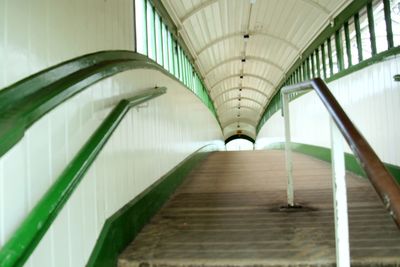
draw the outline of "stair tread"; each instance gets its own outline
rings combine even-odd
[[[119,257],[119,267],[147,266],[312,266],[335,266],[335,246],[330,165],[326,163],[304,155],[294,153],[295,199],[308,208],[297,212],[279,212],[279,206],[284,204],[286,197],[286,181],[283,151],[255,151],[251,152],[223,152],[213,153],[193,171],[167,204],[166,204]],[[352,266],[400,266],[400,235],[397,228],[382,206],[376,194],[367,180],[347,173],[351,255]]]

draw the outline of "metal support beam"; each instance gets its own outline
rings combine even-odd
[[[289,95],[284,93],[281,94],[282,102],[283,114],[284,118],[285,140],[285,155],[286,159],[287,183],[287,198],[288,206],[294,206],[294,198],[293,177],[292,173],[293,169],[292,165],[291,144],[290,124],[289,107]]]
[[[343,140],[341,133],[332,119],[330,119],[331,137],[331,141],[332,175],[333,197],[334,208],[335,226],[336,256],[336,266],[341,267],[349,267],[350,265],[349,229],[348,224],[347,194],[346,186],[345,173],[344,151]]]

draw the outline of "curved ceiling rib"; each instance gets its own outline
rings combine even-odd
[[[217,0],[208,0],[196,6],[191,10],[180,18],[179,18],[182,24],[183,24],[191,17],[204,9],[209,6],[219,1]],[[300,0],[303,2],[321,11],[327,15],[331,12],[323,6],[318,3],[318,2],[311,0]]]
[[[284,69],[275,63],[267,59],[261,57],[247,56],[245,56],[247,62],[247,60],[252,61],[257,61],[262,62],[266,64],[270,65],[274,67],[283,73],[284,71]],[[206,71],[204,76],[206,77],[207,76],[213,71],[219,67],[225,64],[227,64],[234,61],[240,61],[244,57],[238,56],[236,57],[229,58],[223,61],[222,61],[215,65],[207,71]]]
[[[225,114],[225,113],[234,109],[239,110],[247,110],[251,111],[259,115],[261,111],[262,110],[258,110],[254,108],[246,106],[241,106],[240,109],[237,108],[239,107],[230,107],[219,110],[217,111],[219,111],[219,115],[220,117]]]
[[[218,109],[222,106],[223,106],[227,103],[231,102],[235,100],[238,101],[239,98],[243,100],[251,101],[252,102],[258,104],[262,109],[264,105],[260,102],[254,99],[246,97],[233,97],[235,98],[231,98],[227,99],[220,104],[221,105],[216,106],[217,110]]]
[[[241,130],[243,134],[243,130],[244,131],[252,132],[252,129],[256,126],[245,123],[239,123],[240,127],[237,127],[238,122],[235,122],[224,126],[225,130],[225,133],[229,133],[230,131],[234,131]]]
[[[182,24],[184,23],[191,17],[205,8],[219,1],[217,0],[208,0],[196,6],[186,14],[180,18],[180,20]]]
[[[236,127],[234,128],[238,128],[236,126],[237,124],[242,125],[246,125],[251,127],[252,128],[256,127],[253,125],[255,124],[251,124],[243,121],[244,122],[240,122],[234,121],[234,122],[227,124],[224,125],[224,129],[225,128],[229,130],[229,127],[234,125]],[[243,128],[245,128],[244,126]]]
[[[213,84],[210,88],[210,92],[211,91],[219,84],[224,81],[228,80],[232,78],[240,78],[240,76],[246,77],[250,77],[258,79],[263,81],[273,87],[274,87],[274,84],[270,81],[269,80],[262,77],[261,76],[249,73],[244,73],[242,74],[238,73],[240,74],[235,74],[227,76]]]
[[[236,32],[234,33],[228,34],[224,36],[220,37],[209,42],[203,47],[198,51],[195,53],[199,56],[205,51],[211,47],[218,43],[234,37],[242,36],[246,33],[240,32]],[[295,50],[296,52],[300,52],[300,48],[296,46],[296,45],[285,39],[271,34],[259,32],[250,32],[249,35],[252,36],[263,36],[274,39],[283,43]]]
[[[236,120],[238,119],[234,120],[234,119],[226,121],[227,122],[221,122],[221,125],[225,127],[235,123],[251,125],[252,127],[256,127],[254,126],[258,123],[250,119],[242,118],[244,119]]]
[[[323,6],[319,4],[319,3],[313,0],[300,0],[303,2],[319,10],[320,11],[321,11],[326,14],[324,15],[329,15],[330,11]]]
[[[234,87],[225,90],[219,93],[214,96],[212,96],[215,102],[219,97],[220,97],[225,94],[229,92],[237,90],[242,89],[242,91],[252,91],[260,94],[266,98],[267,99],[270,97],[262,91],[252,87]]]

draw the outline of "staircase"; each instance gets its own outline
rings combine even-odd
[[[293,154],[295,187],[295,200],[304,207],[295,211],[281,210],[280,206],[286,203],[286,175],[284,165],[284,153],[280,151],[249,151],[247,152],[216,152],[212,154],[197,167],[168,202],[122,254],[119,259],[119,267],[148,266],[319,266],[336,266],[334,226],[332,202],[331,173],[329,164],[301,154]],[[375,192],[367,180],[348,173],[347,178],[350,228],[351,266],[400,266],[400,235],[397,228],[383,207]]]

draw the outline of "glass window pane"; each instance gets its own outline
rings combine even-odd
[[[364,60],[371,57],[372,54],[371,49],[371,42],[369,29],[368,24],[367,8],[363,8],[359,13],[360,19],[360,24],[361,36],[363,52],[363,58]]]
[[[333,73],[333,69],[331,69],[331,57],[329,51],[329,47],[328,43],[329,41],[327,40],[324,45],[325,47],[325,60],[326,70],[327,78],[329,78]],[[330,43],[332,41],[331,39]]]
[[[174,74],[174,45],[172,37],[172,35],[168,30],[168,35],[167,33],[168,39],[168,55],[169,69],[170,73]]]
[[[384,51],[388,49],[387,35],[386,30],[386,24],[385,20],[384,11],[383,1],[381,0],[375,0],[373,3],[373,13],[375,29],[376,41],[377,49],[377,53]]]
[[[349,35],[350,41],[351,57],[352,65],[359,63],[358,52],[356,34],[356,32],[354,20],[353,18],[349,20]]]
[[[174,66],[174,70],[175,78],[176,76],[179,80],[179,67],[178,63],[179,65],[178,58],[178,48],[176,43],[174,39],[172,39],[173,49],[173,58]]]
[[[346,42],[346,38],[344,28],[343,26],[340,30],[341,39],[342,43],[342,47],[343,61],[343,65],[344,69],[347,69],[349,66],[348,55]]]
[[[336,40],[334,34],[331,38],[331,42],[332,56],[332,66],[333,74],[334,74],[338,73],[339,69],[338,68],[338,61],[336,47]]]
[[[156,47],[157,63],[161,65],[163,65],[163,49],[162,28],[161,19],[157,12],[156,14],[155,12],[155,24],[156,42]]]
[[[168,37],[168,33],[166,25],[163,22],[162,24],[162,34],[163,46],[162,44],[163,52],[163,65],[166,70],[169,70],[169,59],[168,61],[169,55],[169,50],[168,48],[169,44]]]
[[[146,5],[145,0],[135,0],[135,28],[136,34],[135,38],[136,42],[136,51],[141,54],[147,55],[147,43],[146,22]]]
[[[147,5],[147,29],[148,49],[148,55],[150,59],[156,60],[156,52],[155,33],[155,19],[154,10],[152,6],[148,0]]]
[[[400,44],[400,0],[390,0],[391,13],[392,27],[394,42],[394,46],[399,46]]]

